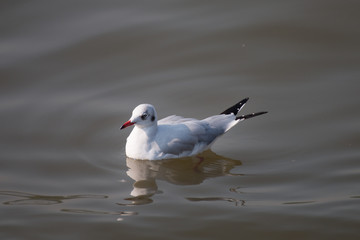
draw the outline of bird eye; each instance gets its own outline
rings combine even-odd
[[[147,113],[143,113],[141,116],[141,119],[144,120],[148,117],[148,114]]]

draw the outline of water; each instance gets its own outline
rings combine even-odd
[[[145,2],[123,1],[56,1],[2,2],[0,10],[0,115],[0,235],[2,239],[223,239],[229,238],[258,239],[359,239],[360,179],[359,68],[360,58],[359,3],[355,1],[319,1],[210,1],[149,1]],[[204,153],[200,162],[199,157],[151,162],[126,159],[124,148],[130,129],[119,131],[119,127],[129,118],[133,107],[146,101],[155,105],[160,118],[172,114],[201,118],[220,112],[244,97],[251,97],[242,113],[265,111],[270,113],[241,123],[217,141],[212,150]]]

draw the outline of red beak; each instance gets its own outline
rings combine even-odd
[[[129,120],[130,121],[125,122],[121,127],[120,129],[123,129],[130,126],[134,125],[134,123]]]

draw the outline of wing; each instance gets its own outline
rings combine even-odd
[[[156,142],[165,154],[170,154],[179,155],[185,152],[191,152],[194,148],[198,141],[197,135],[191,132],[189,128],[184,124],[177,124],[171,121],[171,124],[162,124],[158,126],[158,133],[156,137]]]
[[[186,118],[179,116],[175,115],[171,115],[171,116],[166,117],[162,119],[158,120],[158,124],[161,125],[167,124],[170,125],[178,124],[188,122],[194,122],[199,121],[199,120],[191,118]]]
[[[217,115],[203,120],[199,120],[179,117],[180,116],[171,116],[161,120],[158,125],[160,134],[157,135],[156,143],[157,143],[165,154],[182,155],[186,152],[193,154],[206,149],[216,138],[224,133],[228,127],[228,123],[231,119],[223,115]],[[217,120],[224,120],[229,120],[219,124]],[[235,117],[233,114],[231,121],[234,121]]]
[[[220,132],[222,131],[221,135],[227,131],[239,122],[239,121],[234,114],[230,114],[224,115],[226,114],[222,114],[220,115],[215,115],[202,120],[204,122],[210,125],[212,129],[216,130]]]

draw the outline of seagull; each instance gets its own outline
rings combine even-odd
[[[208,149],[217,138],[241,121],[267,113],[266,111],[237,116],[238,113],[250,98],[245,98],[219,114],[201,120],[190,118],[186,118],[174,115],[169,116],[162,119],[158,120],[156,111],[153,105],[149,104],[140,104],[133,110],[131,118],[120,127],[123,129],[135,125],[127,140],[125,149],[127,157],[135,159],[150,160],[157,160],[166,159],[187,157],[196,155]]]

